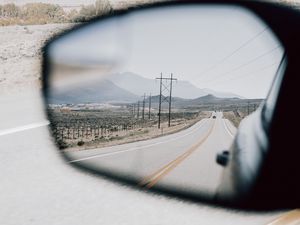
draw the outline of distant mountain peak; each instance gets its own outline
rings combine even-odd
[[[122,102],[126,103],[138,101],[139,97],[128,91],[116,85],[110,80],[102,80],[100,81],[87,84],[83,85],[81,84],[71,89],[63,90],[57,90],[51,92],[50,101],[53,104],[64,104],[68,103],[72,104],[87,103],[110,103],[116,102],[120,103]]]
[[[216,99],[217,97],[212,94],[210,94],[206,95],[198,98],[207,99]]]
[[[159,81],[155,80],[155,75],[151,78],[147,78],[132,72],[127,71],[120,73],[112,74],[108,79],[118,86],[128,91],[129,91],[138,96],[143,96],[144,94],[149,95],[150,93],[153,95],[159,95]],[[243,98],[233,93],[220,92],[209,89],[203,89],[199,88],[193,84],[190,80],[179,80],[175,83],[174,83],[172,96],[187,99],[193,99],[204,96],[208,95],[212,95],[218,98],[232,98],[236,97],[239,98]]]

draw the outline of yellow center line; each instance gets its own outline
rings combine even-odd
[[[154,185],[171,171],[189,156],[200,146],[203,144],[210,135],[212,132],[215,125],[215,119],[213,124],[210,129],[204,137],[197,143],[192,146],[186,151],[181,155],[177,157],[177,158],[161,168],[157,171],[149,176],[145,177],[139,184],[139,186],[144,186],[148,188],[150,188],[154,186]]]
[[[154,173],[145,177],[138,185],[141,186],[143,186],[148,183],[148,182],[154,175],[159,173],[161,172],[171,165],[174,161],[174,160],[172,161],[166,165],[164,166],[160,169]],[[207,122],[206,120],[205,122]]]
[[[300,209],[296,209],[284,214],[270,223],[266,224],[269,225],[299,225],[300,223]]]

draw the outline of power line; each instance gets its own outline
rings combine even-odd
[[[261,35],[267,30],[270,28],[266,27],[264,29],[249,39],[236,49],[229,54],[227,55],[216,63],[214,64],[210,67],[201,73],[197,78],[201,77],[205,74],[206,74],[214,69],[218,66],[226,61],[238,52],[238,51],[246,46],[257,38]]]
[[[239,66],[238,66],[231,70],[224,73],[218,75],[214,77],[213,78],[206,81],[202,81],[205,82],[210,82],[214,80],[219,77],[224,76],[231,73],[236,71],[246,66],[247,66],[252,63],[267,55],[271,54],[271,53],[281,47],[281,45],[279,45],[275,47],[270,50],[269,50],[258,56],[243,64]]]
[[[236,80],[240,79],[246,76],[251,77],[249,76],[255,75],[259,72],[266,70],[276,65],[279,65],[280,62],[275,62],[271,64],[263,67],[255,71],[253,71],[249,73],[243,74],[239,74],[241,75],[234,77],[229,78],[231,79],[222,80],[218,80],[212,84],[214,84],[223,83]]]

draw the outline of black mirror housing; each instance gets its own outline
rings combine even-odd
[[[142,12],[151,9],[166,8],[176,6],[178,7],[197,4],[202,5],[221,5],[238,6],[251,11],[267,24],[277,37],[281,43],[285,50],[285,56],[286,66],[283,72],[283,78],[280,85],[279,92],[269,126],[264,131],[269,143],[265,146],[259,146],[261,157],[263,160],[254,173],[250,188],[245,192],[241,193],[232,189],[235,193],[224,201],[208,198],[205,194],[201,195],[196,195],[193,193],[183,193],[175,189],[171,189],[167,187],[153,188],[149,191],[183,198],[192,201],[196,201],[205,202],[209,204],[219,204],[225,206],[256,210],[264,210],[290,208],[297,208],[300,204],[300,196],[297,192],[300,190],[299,167],[299,163],[300,153],[296,147],[298,135],[297,132],[292,132],[290,127],[300,127],[299,121],[294,116],[289,115],[294,113],[291,102],[298,102],[298,95],[296,91],[298,87],[299,62],[300,42],[300,11],[274,3],[255,1],[198,1],[179,1],[149,4],[149,5],[112,12],[108,15],[93,19],[87,23],[79,25],[71,30],[61,34],[49,41],[45,46],[43,50],[43,94],[45,101],[46,108],[48,108],[49,102],[49,91],[51,87],[51,76],[54,70],[49,52],[54,43],[76,32],[100,21],[106,21],[112,18],[121,17],[133,12]],[[71,165],[82,170],[114,180],[120,181],[130,185],[135,186],[138,181],[128,177],[114,174],[109,171],[103,171],[75,162]],[[216,155],[216,162],[228,171],[229,176],[233,176],[235,172],[236,168],[230,166],[234,158],[231,151],[224,150]],[[238,178],[235,180],[230,180],[231,184],[224,184],[234,187],[239,182]],[[62,152],[61,156],[67,161],[73,161],[70,157]],[[53,115],[48,109],[47,113],[50,121]],[[212,116],[212,120],[218,120],[218,117]],[[153,113],[154,116],[160,116],[160,113]],[[51,124],[53,132],[56,128]],[[84,140],[77,144],[84,144]],[[149,106],[149,116],[151,110]],[[261,119],[263,124],[263,115]],[[244,164],[238,165],[242,167]]]

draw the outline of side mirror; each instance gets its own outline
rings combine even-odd
[[[226,166],[227,165],[229,160],[230,154],[228,150],[226,150],[222,151],[223,152],[217,154],[216,158],[216,162],[220,165],[222,166]]]
[[[75,167],[147,190],[218,204],[256,209],[261,207],[261,199],[257,199],[257,204],[247,205],[248,196],[252,196],[265,164],[265,159],[271,145],[268,132],[265,128],[262,107],[270,101],[274,102],[270,111],[275,110],[277,96],[271,99],[269,92],[276,77],[283,77],[285,69],[278,71],[279,67],[283,65],[285,43],[284,35],[276,25],[277,21],[272,14],[275,12],[282,16],[290,12],[274,4],[244,1],[232,2],[199,3],[175,2],[159,4],[117,12],[95,19],[61,35],[48,42],[44,50],[44,93],[47,112],[51,125],[51,132],[59,150],[66,161]],[[215,196],[222,196],[227,187],[234,193],[224,200]],[[236,187],[243,183],[243,190]],[[262,208],[270,208],[274,206],[266,205]],[[271,126],[272,119],[266,123]],[[232,149],[220,152],[224,149]]]

